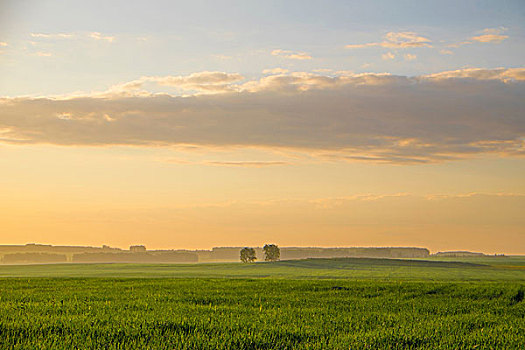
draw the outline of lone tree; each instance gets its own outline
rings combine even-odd
[[[248,263],[253,262],[257,259],[256,257],[256,253],[254,248],[244,247],[240,252],[240,260],[244,263]]]
[[[265,261],[278,261],[280,258],[280,250],[278,246],[274,244],[266,244],[263,248],[263,249],[265,256]]]

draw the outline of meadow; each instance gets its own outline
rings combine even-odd
[[[0,348],[11,349],[332,349],[521,349],[525,343],[525,259],[524,258],[479,259],[475,262],[430,260],[342,259],[316,259],[242,265],[237,263],[169,265],[98,264],[66,265],[0,266]]]

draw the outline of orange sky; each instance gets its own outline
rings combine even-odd
[[[285,246],[422,246],[433,250],[472,250],[494,253],[521,254],[525,246],[524,231],[525,189],[521,174],[525,173],[523,161],[510,159],[481,159],[422,165],[399,165],[308,161],[296,159],[296,164],[253,167],[175,163],[165,160],[163,153],[173,154],[174,150],[153,148],[104,147],[11,146],[0,146],[1,187],[0,218],[2,225],[2,244],[22,244],[33,242],[53,244],[96,245],[107,244],[124,248],[132,244],[144,244],[150,248],[210,248],[214,246],[261,245],[269,241]],[[202,154],[176,152],[178,157],[203,157],[226,159],[232,156],[231,152],[201,150]],[[275,160],[283,156],[273,154]]]

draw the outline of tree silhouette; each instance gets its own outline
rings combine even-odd
[[[265,256],[265,261],[278,261],[280,258],[280,250],[278,246],[274,244],[266,244],[263,248],[263,249]]]
[[[256,253],[254,248],[244,247],[240,252],[240,260],[244,263],[254,262],[257,258],[256,257]]]

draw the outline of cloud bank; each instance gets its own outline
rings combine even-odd
[[[64,98],[34,98],[24,97],[0,99],[0,141],[10,143],[98,146],[105,145],[162,146],[195,145],[203,147],[259,147],[280,150],[299,150],[326,161],[366,161],[396,163],[423,163],[465,158],[478,155],[525,156],[525,68],[509,69],[467,69],[415,77],[396,76],[385,74],[358,74],[342,73],[330,76],[301,72],[264,76],[258,80],[246,81],[239,73],[203,72],[187,76],[147,77],[117,86],[103,93]],[[187,90],[187,96],[148,92],[144,88],[147,83],[163,87]]]

